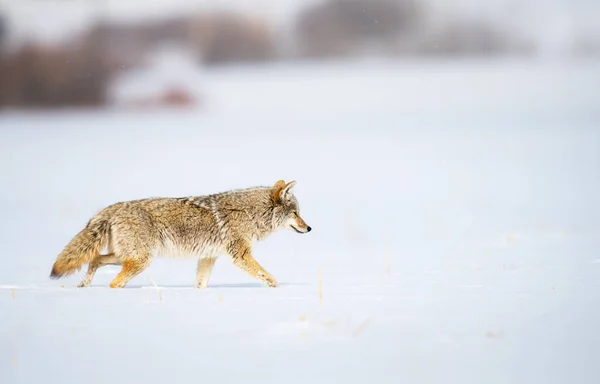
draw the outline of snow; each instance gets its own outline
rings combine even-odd
[[[408,64],[367,62],[351,64],[280,66],[258,69],[233,68],[204,73],[208,110],[36,112],[5,111],[0,117],[0,228],[3,255],[0,271],[0,368],[2,383],[127,382],[362,383],[368,380],[384,383],[596,383],[600,378],[596,357],[600,351],[600,195],[599,66],[588,63],[530,64],[501,63]],[[277,233],[254,247],[256,258],[282,285],[272,290],[244,275],[224,257],[217,262],[207,291],[195,290],[195,260],[158,259],[122,291],[106,288],[119,269],[104,266],[88,289],[75,289],[84,272],[56,282],[47,278],[56,255],[98,209],[117,201],[152,196],[188,196],[273,182],[297,179],[296,193],[303,217],[314,230],[308,234]]]

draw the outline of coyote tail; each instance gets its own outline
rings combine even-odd
[[[85,228],[80,231],[65,247],[56,260],[51,271],[50,277],[56,279],[73,273],[79,270],[81,266],[91,261],[98,256],[107,243],[109,234],[110,226],[108,220],[102,217],[96,217],[89,221]]]

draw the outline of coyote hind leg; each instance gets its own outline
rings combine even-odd
[[[122,268],[120,272],[110,284],[110,288],[122,288],[132,279],[136,276],[140,274],[150,263],[150,257],[145,257],[143,258],[128,259],[122,262]]]
[[[107,265],[121,265],[121,260],[116,257],[114,253],[110,253],[105,255],[99,255],[89,263],[87,274],[78,286],[79,287],[89,287],[93,279],[98,268]]]

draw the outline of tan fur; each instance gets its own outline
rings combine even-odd
[[[279,284],[252,256],[251,248],[253,242],[262,240],[275,231],[286,228],[301,233],[310,232],[310,228],[299,215],[298,202],[291,192],[296,182],[286,183],[281,179],[271,187],[262,187],[243,189],[203,196],[179,198],[154,198],[116,203],[104,209],[91,219],[86,227],[77,234],[58,257],[52,268],[51,277],[58,278],[75,273],[85,264],[89,263],[87,274],[78,286],[89,287],[98,268],[107,265],[122,265],[122,270],[110,284],[111,288],[121,288],[150,265],[154,256],[198,257],[196,284],[197,288],[206,288],[216,258],[222,254],[228,254],[236,265],[251,276],[274,288]],[[106,255],[99,254],[105,248],[109,251]]]
[[[197,275],[197,283],[196,287],[204,289],[208,287],[209,277],[210,279],[210,274],[214,265],[216,261],[216,258],[201,258],[198,260]]]

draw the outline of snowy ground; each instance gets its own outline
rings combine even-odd
[[[3,383],[150,383],[185,382],[362,383],[599,383],[600,323],[600,70],[593,64],[520,65],[516,64],[394,65],[367,63],[340,67],[276,67],[268,69],[208,73],[205,85],[211,103],[206,111],[35,113],[0,114],[0,235],[2,246],[0,274],[0,373]],[[116,201],[152,196],[186,196],[248,186],[270,184],[281,178],[298,180],[296,191],[305,220],[314,228],[310,234],[278,233],[255,247],[256,259],[282,283],[280,288],[269,290],[234,268],[226,258],[218,260],[207,291],[194,290],[195,261],[159,260],[121,291],[106,288],[118,269],[105,266],[88,289],[74,288],[84,273],[56,282],[47,278],[56,255],[97,210]],[[319,296],[319,269],[322,282],[322,303]]]

